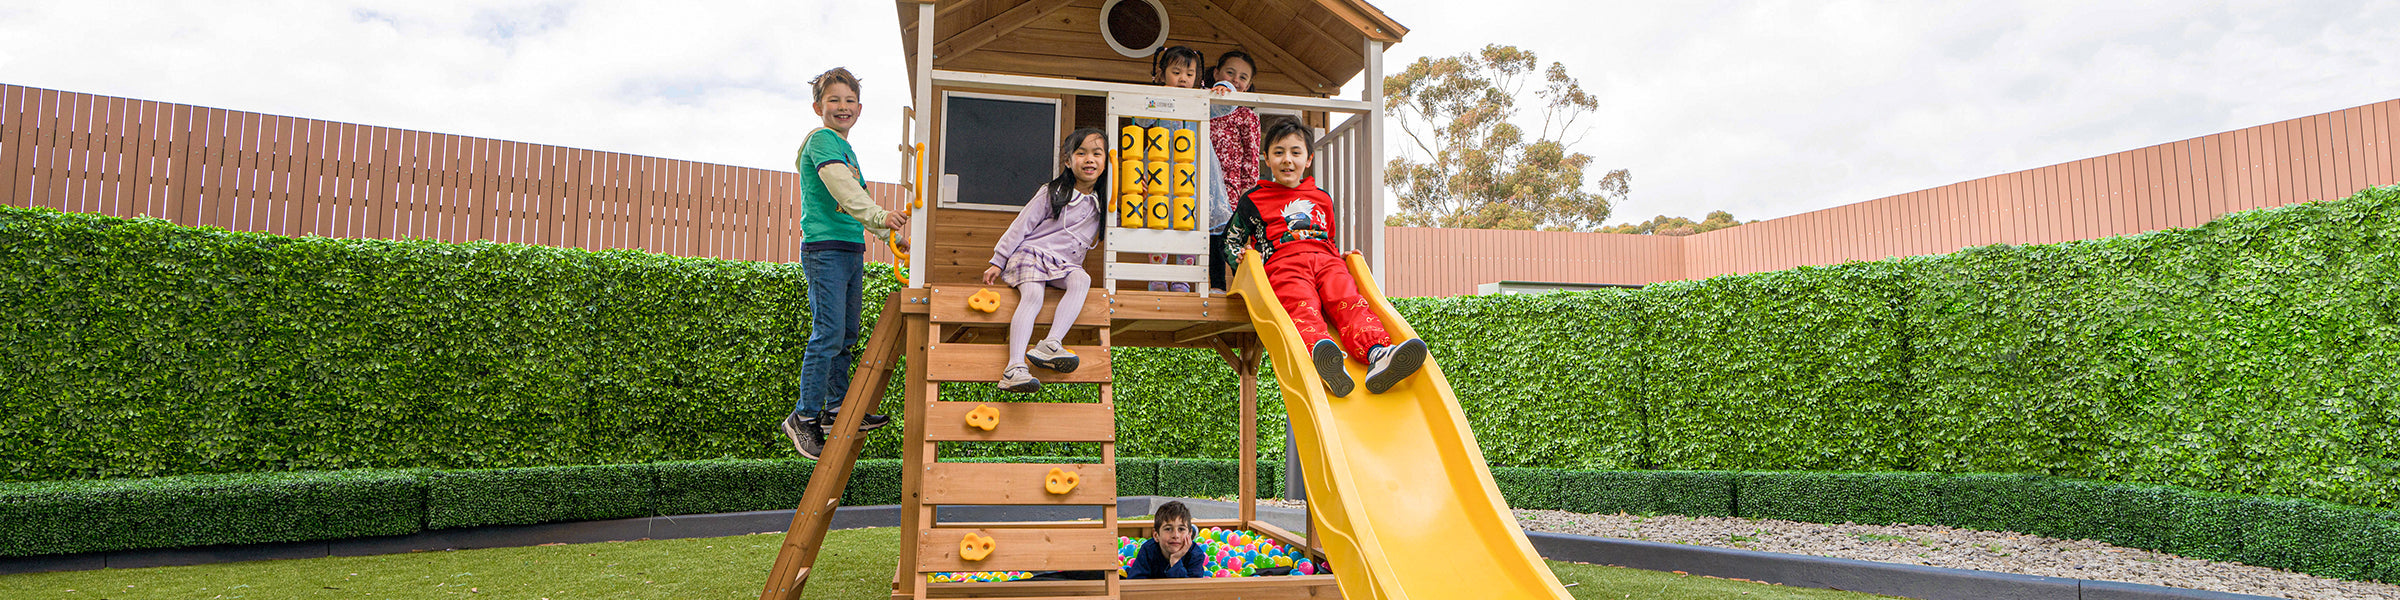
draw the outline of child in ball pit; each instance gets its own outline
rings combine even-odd
[[[1154,536],[1139,549],[1133,563],[1126,568],[1128,577],[1134,579],[1165,578],[1199,578],[1208,576],[1203,553],[1196,550],[1195,539],[1198,531],[1192,523],[1189,509],[1177,500],[1159,506],[1154,517]]]

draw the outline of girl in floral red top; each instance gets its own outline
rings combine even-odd
[[[1231,271],[1230,257],[1223,253],[1225,224],[1230,216],[1232,198],[1250,188],[1259,176],[1260,123],[1258,115],[1248,107],[1212,103],[1209,130],[1219,176],[1209,181],[1210,197],[1225,203],[1210,207],[1211,261],[1211,287],[1218,290],[1225,289],[1226,274]],[[1249,55],[1238,49],[1224,53],[1209,73],[1215,82],[1209,90],[1217,96],[1235,92],[1250,92],[1255,66]]]

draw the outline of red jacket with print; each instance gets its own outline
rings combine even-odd
[[[1288,187],[1265,179],[1236,201],[1225,235],[1226,256],[1236,261],[1242,249],[1256,248],[1264,259],[1271,259],[1279,253],[1321,253],[1338,256],[1340,252],[1333,240],[1335,232],[1330,207],[1330,197],[1315,186],[1313,178],[1304,178],[1297,187]]]

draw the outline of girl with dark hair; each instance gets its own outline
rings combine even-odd
[[[1173,88],[1199,89],[1205,82],[1203,71],[1206,67],[1205,55],[1187,46],[1176,45],[1162,49],[1153,56],[1153,83]],[[1212,231],[1216,231],[1226,209],[1221,190],[1212,185],[1194,199],[1210,207]],[[1215,161],[1209,140],[1197,139],[1199,162],[1194,166],[1197,173],[1216,173]],[[1133,124],[1143,127],[1164,127],[1170,130],[1197,129],[1188,121],[1133,118]],[[1198,257],[1193,255],[1150,254],[1152,263],[1197,264]],[[1149,282],[1148,289],[1152,291],[1190,292],[1191,284],[1181,282]]]
[[[1092,281],[1082,265],[1087,251],[1095,246],[1102,232],[1102,208],[1094,186],[1105,175],[1109,160],[1109,140],[1099,129],[1082,127],[1068,134],[1060,144],[1061,173],[1038,190],[999,240],[982,281],[987,284],[1003,282],[1019,291],[1019,300],[1008,331],[1012,354],[1001,375],[1000,388],[1011,392],[1032,393],[1042,386],[1030,373],[1026,362],[1060,373],[1071,373],[1078,367],[1079,357],[1063,348],[1061,341],[1079,315]],[[1063,290],[1048,335],[1029,350],[1017,355],[1013,351],[1025,349],[1049,286]]]

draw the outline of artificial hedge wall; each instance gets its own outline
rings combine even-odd
[[[1397,301],[1432,344],[1493,465],[1573,469],[2015,472],[2312,498],[2361,506],[2400,507],[2400,266],[2400,189],[2385,186],[2342,200],[2231,214],[2198,228],[2049,245],[1980,247],[1946,255],[1664,283],[1629,291]],[[0,336],[0,476],[13,481],[342,468],[491,468],[785,456],[774,424],[791,400],[806,322],[799,269],[785,265],[508,245],[288,238],[29,209],[0,211]],[[1118,353],[1119,456],[1234,457],[1234,378],[1212,352],[1129,348]],[[960,456],[1093,454],[1088,444],[995,444],[957,449]],[[1269,399],[1262,454],[1280,459],[1282,422]],[[898,435],[870,436],[866,457],[898,457]],[[999,398],[988,385],[946,385],[951,399]],[[1052,401],[1088,401],[1091,386],[1057,386]],[[874,266],[870,295],[892,287]]]
[[[0,484],[0,557],[347,538],[455,528],[649,516],[788,509],[798,503],[814,463],[793,459],[684,461],[645,464],[451,471],[356,471]],[[2093,540],[2193,557],[2288,569],[2329,577],[2400,582],[2400,513],[2353,508],[2318,501],[2214,493],[2173,486],[2113,483],[2017,474],[1947,474],[1892,472],[1585,471],[1499,467],[1493,477],[1513,508],[1585,512],[1749,517],[1821,522],[1930,524]],[[1238,484],[1234,460],[1119,459],[1120,496],[1230,497]],[[898,503],[898,461],[869,459],[858,464],[843,502],[849,506]],[[1280,464],[1262,464],[1259,484],[1268,485],[1280,477]]]

